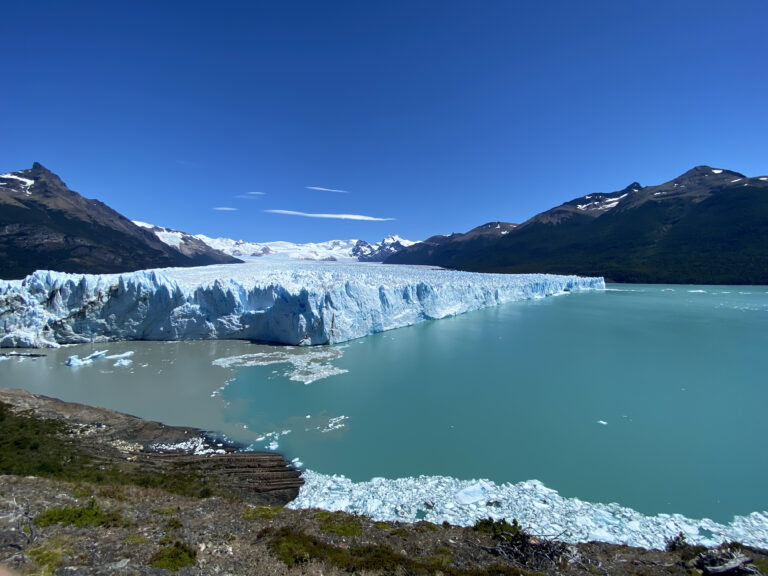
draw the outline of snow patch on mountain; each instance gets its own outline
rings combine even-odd
[[[21,182],[20,186],[23,192],[27,195],[31,195],[30,187],[35,184],[35,180],[26,178],[20,176],[16,173],[11,172],[11,173],[0,174],[0,179],[7,179],[16,180]]]
[[[600,199],[586,204],[577,204],[577,209],[584,211],[589,210],[608,210],[617,206],[621,200],[629,194],[625,193],[617,197],[604,197],[601,195]],[[591,199],[592,196],[585,196],[585,199]]]
[[[133,223],[141,227],[153,231],[155,234],[161,241],[170,246],[178,249],[183,242],[186,236],[191,236],[180,231],[161,227],[139,221],[133,221]]]
[[[604,279],[571,276],[479,274],[418,267],[359,263],[337,263],[255,260],[247,263],[186,268],[173,268],[104,275],[79,275],[40,270],[22,280],[0,281],[0,347],[54,347],[61,344],[131,340],[239,339],[297,345],[329,344],[512,301],[538,298],[571,291],[605,289]]]

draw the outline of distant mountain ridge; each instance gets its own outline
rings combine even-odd
[[[468,237],[472,232],[492,225],[481,226],[466,234],[432,238],[407,248],[388,258],[385,262],[396,264],[425,264],[481,272],[525,273],[538,272],[603,276],[609,280],[624,282],[724,284],[768,284],[768,176],[747,177],[737,172],[705,166],[698,166],[662,185],[642,187],[637,181],[617,192],[590,194],[570,201],[535,216],[499,237]]]
[[[284,241],[260,242],[252,242],[227,238],[212,238],[202,234],[193,235],[177,230],[161,227],[134,220],[135,224],[151,231],[163,242],[180,250],[190,250],[200,244],[234,257],[261,257],[270,256],[308,260],[381,262],[389,256],[406,247],[413,245],[415,242],[403,239],[396,235],[387,236],[380,242],[371,244],[363,240],[352,239],[348,240],[333,240],[317,243],[309,243],[301,244]]]
[[[81,273],[113,273],[172,266],[194,266],[218,263],[234,263],[240,260],[205,247],[194,253],[180,251],[162,242],[152,233],[140,227],[98,200],[88,199],[69,189],[58,176],[35,161],[32,168],[0,175],[0,278],[8,279],[21,278],[39,269]]]

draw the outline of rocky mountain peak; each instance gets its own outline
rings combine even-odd
[[[745,178],[745,176],[737,172],[713,167],[706,165],[699,165],[686,172],[677,178],[674,179],[673,182],[688,180],[688,181],[716,177],[720,179],[723,178]]]
[[[66,184],[54,173],[38,162],[34,161],[31,169],[23,171],[26,175],[37,183],[42,182],[54,187],[67,188]]]

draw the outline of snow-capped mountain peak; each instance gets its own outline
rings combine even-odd
[[[193,241],[202,243],[213,249],[235,257],[263,257],[329,261],[357,261],[380,262],[390,255],[415,243],[395,235],[388,236],[380,242],[373,244],[358,239],[340,240],[332,240],[323,242],[299,244],[285,241],[255,242],[220,237],[214,238],[201,234],[192,235],[176,230],[161,227],[139,221],[133,221],[139,226],[153,231],[160,240],[169,245],[177,248],[181,245]]]

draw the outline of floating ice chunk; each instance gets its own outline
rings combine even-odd
[[[134,351],[128,351],[123,353],[119,354],[105,356],[105,359],[112,360],[116,360],[128,358],[134,355]]]
[[[0,281],[0,347],[54,347],[61,344],[132,340],[238,339],[298,345],[332,344],[432,319],[437,319],[504,303],[575,291],[606,289],[603,279],[538,274],[524,275],[482,274],[434,269],[425,267],[375,264],[282,261],[254,262],[239,264],[141,271],[123,274],[79,275],[40,270],[22,280]]]
[[[86,366],[92,364],[93,360],[104,357],[107,352],[107,350],[95,352],[81,359],[78,355],[74,355],[67,358],[66,365],[68,366],[75,367]]]
[[[693,290],[689,290],[686,292],[691,293],[706,293],[706,290],[699,289],[695,289]]]
[[[289,428],[287,430],[271,432],[262,435],[258,437],[254,440],[254,444],[248,447],[248,449],[256,449],[255,444],[257,443],[264,442],[270,439],[270,443],[265,446],[266,449],[272,450],[276,450],[279,446],[278,441],[280,437],[291,433],[292,432]]]
[[[597,423],[601,425],[606,426],[608,424],[607,421],[602,420],[598,420]]]
[[[336,375],[347,373],[348,371],[332,365],[330,361],[340,358],[343,353],[339,348],[324,348],[285,350],[272,350],[268,352],[254,353],[216,359],[211,364],[226,368],[236,368],[254,366],[264,366],[274,364],[287,364],[291,367],[283,374],[291,380],[307,384]]]
[[[133,361],[127,358],[121,358],[116,361],[113,365],[115,367],[125,367],[130,366],[133,362]]]
[[[349,417],[344,415],[340,416],[331,418],[328,421],[327,426],[323,427],[319,426],[315,428],[322,433],[326,433],[346,427],[344,421],[349,419]]]

